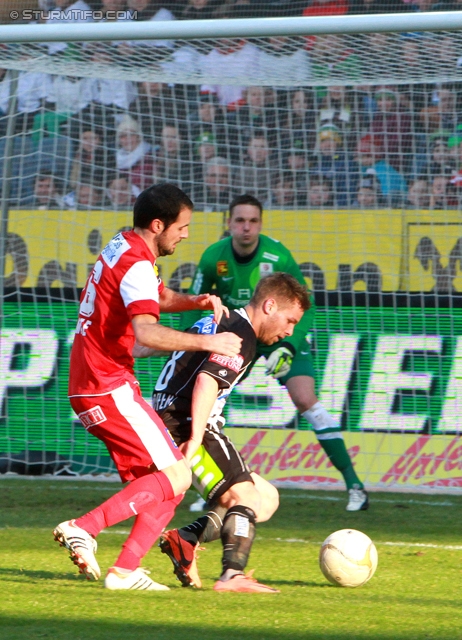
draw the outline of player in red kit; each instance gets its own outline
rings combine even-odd
[[[133,346],[164,351],[211,351],[231,358],[240,352],[241,338],[229,332],[206,335],[195,335],[176,331],[158,324],[160,312],[179,312],[194,309],[211,309],[218,322],[226,310],[217,296],[180,294],[164,286],[157,273],[156,258],[172,254],[178,242],[187,237],[193,204],[185,193],[170,183],[151,186],[139,195],[134,206],[133,230],[117,234],[100,253],[82,293],[77,325],[70,361],[69,400],[85,429],[104,442],[126,487],[90,512],[76,519],[63,522],[54,529],[55,539],[68,550],[73,563],[90,579],[98,579],[101,574],[95,555],[97,549],[96,536],[104,529],[135,515],[135,522],[117,560],[106,576],[105,587],[112,589],[164,590],[168,588],[152,581],[140,566],[140,561],[154,543],[149,531],[170,520],[191,481],[191,472],[163,422],[142,396],[133,369]]]

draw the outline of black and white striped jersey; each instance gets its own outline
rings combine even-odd
[[[153,394],[153,406],[176,437],[181,432],[181,441],[187,440],[190,432],[192,395],[196,379],[199,373],[204,372],[216,379],[218,386],[218,395],[208,422],[209,426],[217,429],[225,423],[222,414],[224,405],[233,388],[242,377],[256,355],[257,339],[249,318],[244,308],[230,311],[230,318],[223,317],[218,325],[213,322],[213,315],[202,318],[191,327],[187,332],[206,334],[225,332],[233,332],[242,338],[241,353],[233,358],[210,352],[197,352],[175,351],[166,363],[157,381]]]

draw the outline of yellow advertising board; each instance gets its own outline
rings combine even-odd
[[[289,248],[299,264],[313,263],[309,268],[314,269],[317,278],[323,278],[327,290],[348,289],[351,282],[351,290],[362,291],[366,290],[365,282],[361,277],[361,271],[376,275],[379,291],[398,291],[402,245],[401,211],[381,210],[362,211],[354,210],[343,210],[339,212],[306,210],[289,212],[279,211],[264,211],[263,226],[264,233],[279,240]]]
[[[367,433],[349,432],[344,434],[346,444],[358,474],[368,487],[382,489],[387,488],[395,490],[402,488],[438,491],[462,487],[462,440],[459,436],[398,434],[394,433]],[[230,428],[225,430],[251,468],[271,482],[280,483],[344,488],[343,478],[332,465],[311,431],[303,431],[276,429],[250,429]]]
[[[23,287],[70,285],[74,277],[74,286],[83,287],[86,281],[89,267],[93,265],[102,248],[120,230],[132,227],[132,213],[126,212],[91,211],[48,211],[12,210],[9,214],[9,224],[10,244],[7,256],[5,273],[7,278],[16,270],[18,258],[22,260],[24,276],[19,284]],[[158,260],[164,280],[169,283],[171,277],[180,266],[189,263],[197,264],[199,258],[205,247],[219,239],[223,231],[223,214],[195,213],[189,232],[190,238],[179,244],[174,256]],[[55,274],[60,277],[50,280]],[[15,240],[11,242],[12,234]]]
[[[290,249],[305,275],[310,286],[316,289],[352,291],[432,291],[437,283],[439,292],[452,286],[458,291],[462,291],[462,216],[458,211],[404,212],[399,210],[341,211],[264,211],[263,232],[279,240]],[[21,287],[50,286],[83,286],[90,266],[106,243],[118,230],[130,227],[133,214],[129,212],[88,211],[47,211],[13,210],[9,213],[9,235],[6,268],[7,285],[15,273]],[[167,285],[186,288],[204,249],[221,238],[226,226],[225,214],[195,212],[189,230],[189,238],[178,245],[174,255],[159,260],[162,276]]]
[[[408,280],[407,287],[408,291],[432,291],[439,292],[462,291],[462,214],[454,211],[445,212],[423,212],[419,217],[407,215],[403,218],[404,234],[404,242],[406,247]]]

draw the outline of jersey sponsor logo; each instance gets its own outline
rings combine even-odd
[[[106,264],[111,268],[115,266],[123,254],[130,249],[130,246],[121,233],[119,233],[110,241],[102,251],[101,255]]]
[[[239,302],[240,301],[242,301],[242,299],[246,300],[250,300],[252,293],[250,289],[238,289]]]
[[[217,275],[220,276],[224,276],[228,275],[229,271],[228,262],[226,261],[218,261],[216,264],[217,271]]]
[[[77,415],[82,424],[87,430],[107,420],[107,419],[100,406],[96,406],[86,411]]]
[[[273,262],[278,262],[279,258],[279,256],[270,253],[265,251],[262,255],[263,258],[270,260]]]
[[[273,273],[273,264],[271,263],[260,263],[259,268],[261,278],[262,277],[263,277],[272,273]]]
[[[197,321],[193,326],[198,328],[198,334],[212,334],[216,333],[217,325],[214,321],[213,315],[207,316]]]
[[[213,353],[209,358],[209,361],[214,362],[227,368],[238,373],[244,361],[243,357],[239,355],[232,358],[227,356],[222,355]]]

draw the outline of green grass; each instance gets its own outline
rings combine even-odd
[[[97,482],[15,479],[0,479],[0,640],[20,640],[46,638],[57,640],[284,640],[421,640],[425,639],[454,640],[462,639],[462,538],[461,533],[462,496],[438,496],[373,493],[369,512],[353,513],[344,512],[345,496],[335,492],[282,491],[281,507],[270,523],[260,524],[249,564],[259,579],[282,590],[278,595],[218,594],[211,589],[219,573],[221,548],[217,541],[200,554],[199,567],[205,587],[200,591],[185,589],[174,579],[169,561],[155,547],[143,561],[155,579],[171,586],[171,592],[112,592],[104,590],[101,583],[91,583],[79,576],[63,550],[52,540],[51,530],[58,522],[83,513],[119,489],[119,484]],[[317,558],[320,544],[331,531],[347,527],[361,529],[376,542],[380,565],[371,581],[359,589],[342,589],[328,584],[319,570]],[[103,571],[115,560],[129,526],[128,522],[99,535],[98,558]],[[187,507],[196,495],[189,492],[174,521],[176,526],[192,520]]]

